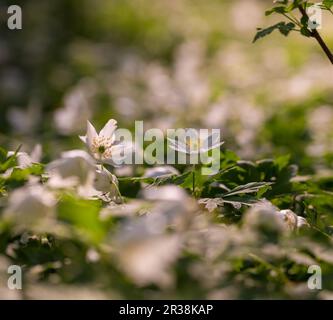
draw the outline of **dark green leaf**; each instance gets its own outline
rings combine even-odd
[[[270,34],[275,30],[279,30],[281,34],[285,35],[286,36],[295,28],[295,24],[290,22],[290,23],[281,22],[274,25],[264,29],[257,29],[259,30],[256,35],[253,41],[254,42],[255,42],[259,39],[265,37]]]

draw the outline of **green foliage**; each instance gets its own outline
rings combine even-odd
[[[308,25],[309,19],[308,15],[306,13],[306,8],[319,3],[315,3],[303,0],[293,0],[291,1],[276,1],[276,4],[273,8],[266,11],[265,14],[267,16],[274,14],[282,15],[283,17],[288,19],[288,23],[283,21],[276,24],[267,28],[259,28],[257,33],[254,38],[253,42],[255,42],[259,39],[265,37],[270,34],[275,30],[279,30],[282,35],[288,36],[291,31],[297,31],[302,35],[306,37],[313,37],[313,31],[309,29]],[[333,5],[332,0],[323,1],[320,5],[322,9],[329,11],[332,13],[331,9]],[[297,12],[300,17],[298,19]]]
[[[322,3],[322,4],[325,8],[329,10],[332,9],[333,5],[333,0],[323,0]]]
[[[162,178],[129,177],[119,179],[127,198],[124,204],[107,203],[102,199],[84,199],[71,190],[57,191],[56,215],[45,225],[15,228],[15,224],[7,224],[5,220],[0,220],[0,249],[3,254],[9,252],[13,262],[24,266],[26,275],[37,271],[39,282],[46,283],[55,277],[64,284],[103,284],[106,293],[110,289],[127,298],[144,298],[147,288],[165,298],[171,293],[164,292],[157,283],[142,287],[136,284],[135,278],[129,277],[119,258],[123,253],[129,259],[136,248],[136,243],[144,246],[159,240],[140,233],[146,218],[163,213],[167,219],[186,210],[193,210],[193,202],[198,202],[210,211],[200,211],[198,207],[191,214],[200,212],[201,218],[206,219],[210,232],[223,239],[223,249],[206,237],[204,230],[197,232],[195,220],[191,219],[186,222],[189,233],[182,233],[190,241],[181,251],[173,266],[176,284],[171,294],[173,298],[207,297],[212,289],[231,285],[237,287],[237,298],[256,297],[284,298],[295,297],[286,290],[291,284],[301,284],[308,280],[307,265],[320,263],[326,278],[331,273],[333,260],[325,252],[332,243],[333,206],[332,197],[333,177],[322,178],[314,176],[310,179],[298,177],[297,166],[290,164],[290,154],[271,159],[264,159],[253,162],[241,160],[235,153],[226,150],[221,153],[221,170],[213,176],[202,176],[199,165],[195,171],[196,184],[194,194],[192,189],[193,175],[190,166],[182,173]],[[18,190],[29,183],[29,177],[35,176],[43,183],[47,182],[42,164],[33,164],[26,168],[13,167],[10,174],[2,179],[3,187],[10,195],[13,190]],[[137,192],[171,185],[183,188],[189,196],[182,201],[152,202],[142,199],[137,208]],[[267,201],[280,208],[292,209],[290,219],[294,217],[306,219],[307,226],[295,228],[294,221],[288,228],[268,213]],[[190,269],[199,263],[205,268],[224,266],[229,271],[216,280],[218,284],[211,286],[206,283],[207,271],[199,274],[194,282]],[[166,226],[169,234],[179,234],[177,223],[170,220]],[[209,248],[216,256],[212,267],[205,265],[209,261],[204,252]],[[129,248],[120,241],[129,237],[132,232],[135,240]],[[192,234],[204,246],[203,251],[191,243]],[[130,216],[118,214],[128,205],[132,207]],[[251,279],[252,286],[240,281],[240,279]],[[134,194],[129,191],[134,185],[138,189]],[[327,288],[333,290],[332,284],[327,280]],[[4,155],[2,161],[6,163],[8,159]],[[124,261],[129,264],[134,263],[130,260]]]
[[[23,267],[24,279],[22,298],[76,298],[88,293],[88,298],[168,299],[323,299],[333,293],[333,181],[330,115],[332,96],[328,80],[319,74],[324,68],[311,47],[289,40],[284,48],[273,42],[266,48],[254,46],[246,52],[251,31],[242,25],[221,24],[221,14],[229,11],[237,1],[180,1],[170,6],[168,1],[125,1],[60,0],[44,3],[39,16],[34,13],[40,4],[35,1],[27,2],[25,20],[31,27],[13,37],[11,32],[4,31],[4,60],[10,60],[2,78],[9,79],[1,89],[0,102],[5,116],[0,119],[5,145],[15,149],[20,139],[27,148],[33,143],[41,142],[44,148],[43,159],[24,165],[19,162],[20,147],[9,155],[5,147],[0,147],[0,272],[12,263]],[[100,125],[115,113],[121,127],[131,127],[133,117],[145,120],[150,125],[177,126],[193,125],[204,127],[211,123],[222,129],[225,144],[222,148],[219,173],[206,176],[201,173],[202,166],[175,165],[179,174],[149,178],[145,177],[146,165],[134,165],[124,174],[121,168],[104,167],[118,177],[121,198],[112,197],[110,192],[89,193],[97,179],[85,179],[88,174],[79,175],[79,182],[64,178],[52,181],[48,164],[58,159],[62,151],[83,147],[77,138],[84,126],[78,126],[71,134],[55,128],[53,118],[60,108],[67,105],[76,107],[87,105],[88,112],[72,115],[67,109],[65,125],[89,116]],[[313,2],[280,0],[265,16],[278,15],[285,20],[258,30],[254,42],[277,31],[286,37],[296,31],[309,38],[314,34],[308,28],[308,18],[299,13],[299,6],[308,7]],[[36,103],[41,105],[40,122],[29,132],[21,132],[9,121],[11,106],[18,105],[23,107]],[[322,267],[324,291],[307,290],[308,266],[314,264]],[[17,86],[11,86],[13,64],[23,76]],[[322,8],[332,11],[333,1],[323,0]],[[309,66],[309,61],[315,61],[316,73]],[[27,119],[37,118],[37,108]],[[79,164],[70,170],[81,169]]]
[[[98,243],[104,239],[106,232],[99,218],[99,213],[101,206],[100,201],[78,199],[74,197],[69,195],[65,195],[60,201],[58,207],[58,216],[60,220],[70,224],[73,226],[73,231],[78,233],[79,236],[94,244]]]
[[[261,38],[263,38],[270,34],[275,30],[279,30],[281,34],[285,35],[283,36],[288,36],[291,31],[294,30],[295,26],[295,24],[291,22],[287,23],[283,22],[281,22],[274,25],[264,29],[260,29],[259,27],[257,34],[256,34],[254,39],[253,42],[255,42]]]

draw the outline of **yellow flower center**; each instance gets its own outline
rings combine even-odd
[[[110,158],[111,156],[112,139],[101,136],[97,136],[99,137],[95,137],[92,142],[91,151],[93,153],[98,154],[102,157],[106,158]]]
[[[202,142],[201,142],[200,138],[193,138],[189,137],[186,141],[186,145],[188,146],[190,150],[199,150],[201,146]]]

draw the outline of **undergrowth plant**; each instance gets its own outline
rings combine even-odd
[[[301,35],[308,38],[312,38],[316,40],[332,64],[333,64],[333,54],[321,36],[317,29],[322,26],[316,21],[316,17],[313,18],[309,16],[307,10],[310,8],[315,8],[326,11],[332,14],[333,2],[332,0],[325,0],[321,2],[315,2],[304,0],[276,0],[274,7],[265,12],[266,16],[269,16],[273,14],[278,14],[285,18],[285,20],[266,28],[258,28],[258,31],[253,41],[255,42],[259,39],[269,35],[275,30],[277,30],[285,36],[288,36],[290,32],[297,32]]]

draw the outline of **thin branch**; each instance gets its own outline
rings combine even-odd
[[[300,26],[301,28],[301,24],[297,21],[298,20],[291,17],[284,13],[282,13],[283,15],[284,16],[290,21],[296,25]]]
[[[319,44],[332,64],[333,64],[333,55],[331,51],[326,44],[316,29],[315,29],[311,31],[311,36],[316,39]],[[307,21],[309,21],[309,17],[305,9],[302,5],[299,5],[298,7],[303,17],[307,18]]]

